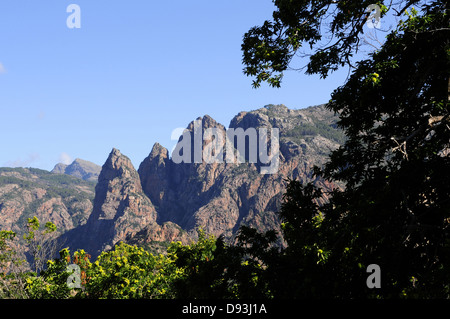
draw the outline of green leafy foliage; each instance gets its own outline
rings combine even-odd
[[[17,251],[12,247],[12,243],[16,236],[15,232],[2,230],[0,233],[0,298],[23,298],[27,296],[23,288],[23,283],[26,276],[22,271],[23,267],[22,267],[26,261],[18,256]]]
[[[112,252],[103,252],[93,264],[89,271],[86,272],[86,293],[89,298],[169,298],[172,294],[170,283],[182,273],[181,271],[174,266],[174,257],[172,254],[155,256],[138,247],[128,245],[121,243]]]
[[[51,222],[46,222],[44,228],[45,229],[41,229],[39,219],[35,216],[32,218],[28,218],[27,228],[28,232],[23,235],[23,237],[29,249],[29,253],[31,256],[31,265],[33,270],[38,273],[44,268],[46,260],[52,257],[55,252],[56,248],[56,242],[52,235],[57,231],[56,225]]]
[[[46,223],[44,229],[40,229],[40,220],[36,216],[28,219],[27,232],[23,237],[30,256],[31,254],[31,266],[28,262],[23,251],[16,251],[17,243],[13,240],[17,238],[16,232],[0,230],[0,296],[4,298],[26,298],[30,296],[26,288],[26,284],[30,279],[30,277],[35,277],[43,269],[43,265],[52,254],[52,235],[56,230],[56,226],[50,222]]]

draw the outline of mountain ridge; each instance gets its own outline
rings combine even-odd
[[[202,228],[205,232],[232,240],[241,225],[256,227],[260,231],[271,229],[280,230],[280,223],[277,213],[280,207],[288,179],[297,179],[304,183],[312,182],[328,191],[338,186],[312,176],[312,166],[324,164],[330,151],[336,148],[345,137],[336,125],[337,116],[326,109],[323,105],[297,110],[290,109],[283,105],[267,105],[256,110],[240,112],[230,120],[229,129],[242,129],[245,133],[250,128],[279,129],[279,165],[275,174],[261,174],[262,162],[248,163],[250,152],[247,143],[244,149],[245,163],[214,162],[206,163],[204,158],[196,161],[194,149],[182,149],[181,145],[195,147],[195,138],[202,137],[210,128],[221,134],[226,134],[226,128],[207,114],[188,123],[185,135],[180,136],[175,151],[190,152],[191,161],[178,163],[165,147],[156,142],[149,153],[136,170],[129,158],[114,147],[98,173],[94,194],[90,198],[90,212],[84,211],[83,221],[72,227],[64,227],[60,239],[72,249],[84,249],[94,256],[122,241],[142,245],[157,251],[167,242],[178,240],[185,242],[196,238],[198,229]],[[59,178],[82,181],[83,175],[78,166],[83,166],[82,160],[76,159],[73,170],[67,170],[68,166],[57,164],[51,174],[55,180]],[[214,144],[212,138],[200,140],[201,151],[209,150],[211,154]],[[11,213],[4,210],[5,204],[0,196],[0,224]],[[57,218],[58,212],[55,208],[46,215],[39,215],[44,221],[46,217]],[[231,149],[237,156],[238,140],[233,140]],[[71,173],[78,172],[79,176],[60,175],[62,171]],[[0,173],[0,190],[11,188],[10,184],[2,185]],[[267,148],[272,147],[272,141],[269,137]],[[16,207],[16,214],[20,214],[20,209]],[[321,201],[327,201],[326,195]],[[257,131],[256,139],[261,134]],[[223,154],[225,159],[227,150]]]
[[[258,163],[248,163],[241,165],[226,163],[185,163],[175,164],[172,157],[167,156],[169,151],[156,142],[149,155],[141,164],[138,171],[142,179],[143,190],[158,207],[158,221],[174,221],[194,237],[199,226],[209,233],[232,237],[243,223],[264,230],[280,227],[276,212],[279,208],[286,183],[285,178],[298,178],[304,183],[312,181],[329,191],[337,186],[321,180],[316,180],[312,175],[312,167],[324,163],[329,152],[337,147],[344,137],[335,125],[337,118],[322,105],[300,110],[292,110],[283,105],[269,105],[263,108],[248,112],[241,112],[230,121],[229,128],[244,128],[275,127],[280,128],[280,157],[281,165],[277,174],[261,175],[258,171]],[[226,128],[207,115],[196,119],[201,122],[201,133],[212,126],[222,131]],[[187,125],[187,131],[194,133],[194,121]],[[297,126],[304,127],[305,131],[299,131]],[[321,137],[320,132],[328,136],[333,138]],[[203,151],[207,143],[202,141]],[[183,140],[180,136],[179,143]]]
[[[84,180],[89,181],[97,182],[98,177],[100,173],[102,167],[92,162],[77,158],[72,163],[68,165],[61,163],[56,164],[54,168],[52,169],[51,173],[58,174],[64,174],[74,176]]]

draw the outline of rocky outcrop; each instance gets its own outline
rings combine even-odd
[[[95,189],[95,195],[93,209],[86,224],[82,227],[64,235],[71,249],[76,249],[80,248],[84,249],[94,256],[98,255],[102,250],[109,249],[116,243],[133,235],[147,224],[156,220],[156,211],[148,198],[142,191],[140,179],[129,158],[121,154],[119,150],[113,149],[101,170]]]
[[[170,243],[174,241],[180,241],[185,244],[189,243],[191,239],[187,232],[184,231],[181,227],[174,223],[170,222],[166,222],[161,225],[154,223],[149,224],[137,233],[131,238],[127,240],[128,244],[141,246],[150,251],[157,254],[166,252],[167,246]]]
[[[161,227],[156,223],[157,213],[151,201],[143,192],[139,175],[133,166],[129,158],[122,154],[117,149],[113,149],[102,168],[95,190],[95,198],[92,213],[84,226],[67,233],[64,237],[72,250],[83,248],[95,257],[102,251],[110,249],[117,243],[121,241],[127,241],[144,228],[158,229]],[[169,238],[175,238],[174,232],[171,232]],[[153,237],[149,236],[146,242],[151,242]],[[157,240],[163,240],[159,236]]]
[[[207,163],[203,157],[201,161],[195,161],[194,149],[200,145],[203,152],[211,141],[201,140],[200,144],[195,143],[196,136],[202,136],[207,129],[215,128],[225,136],[226,132],[225,127],[207,115],[188,124],[186,133],[181,137],[174,152],[180,151],[178,145],[185,145],[182,153],[186,151],[185,137],[190,140],[190,163],[183,162],[179,163],[168,156],[168,150],[156,143],[150,154],[142,163],[139,169],[144,192],[158,205],[158,221],[163,222],[170,221],[179,225],[195,237],[197,228],[202,227],[206,232],[231,238],[243,223],[261,230],[278,229],[280,224],[276,212],[279,210],[288,179],[298,179],[305,183],[312,181],[327,191],[337,186],[311,176],[313,165],[322,165],[330,151],[338,147],[342,134],[334,125],[337,118],[322,106],[301,110],[291,110],[283,105],[272,105],[251,112],[241,112],[230,121],[229,129],[241,129],[245,131],[250,128],[255,128],[259,139],[259,128],[265,128],[269,131],[273,128],[279,128],[279,166],[274,174],[261,174],[262,163],[259,159],[254,163],[250,163],[248,144],[245,148],[245,163],[231,163],[224,160],[222,163]],[[236,152],[238,141],[233,140],[233,151]],[[226,147],[222,159],[226,159]],[[269,150],[272,144],[268,142]]]
[[[93,209],[94,189],[93,184],[68,175],[56,175],[44,170],[29,168],[0,168],[0,230],[11,230],[17,233],[14,243],[19,252],[27,252],[21,240],[26,230],[27,219],[36,216],[40,220],[42,225],[49,221],[56,225],[58,234],[63,234],[86,223]]]
[[[168,189],[169,183],[169,169],[170,162],[168,152],[168,150],[161,146],[159,143],[155,143],[149,155],[140,165],[138,172],[141,179],[142,185],[147,191],[146,193],[154,205],[158,207],[160,206],[165,194],[164,192]]]
[[[140,178],[137,172],[134,168],[129,158],[121,154],[119,150],[113,149],[102,168],[96,187],[96,195],[94,201],[94,208],[88,222],[94,222],[104,220],[111,220],[118,221],[127,217],[131,223],[137,222],[145,224],[156,220],[156,212],[152,204],[147,197],[143,193]]]
[[[189,133],[186,137],[192,147],[190,150],[190,161],[177,163],[167,157],[168,151],[156,143],[148,158],[144,160],[139,169],[140,176],[143,176],[143,187],[144,191],[153,200],[158,203],[158,213],[160,222],[171,221],[188,230],[195,227],[195,222],[193,216],[197,210],[210,200],[213,192],[217,190],[212,188],[226,166],[222,163],[206,164],[202,162],[198,163],[194,155],[195,151],[194,130],[199,129],[198,136],[202,136],[206,129],[211,128],[218,128],[224,132],[225,128],[207,115],[188,124],[187,129]],[[209,143],[201,139],[200,144],[201,151]],[[155,179],[147,178],[155,175],[160,176]],[[180,137],[179,143],[183,143],[183,137]],[[157,166],[153,165],[157,162],[161,164]],[[182,152],[189,151],[185,148]],[[160,177],[164,177],[162,182]],[[155,199],[156,195],[160,196]]]
[[[12,230],[21,234],[24,232],[27,219],[36,216],[42,221],[51,221],[56,224],[58,232],[62,233],[85,223],[93,208],[94,188],[92,184],[75,178],[70,176],[57,176],[43,170],[28,168],[0,168],[0,230]]]
[[[65,171],[68,165],[61,163],[59,163],[55,165],[51,172],[51,173],[58,174],[65,174]]]

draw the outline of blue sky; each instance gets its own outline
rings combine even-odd
[[[276,89],[263,85],[256,90],[251,87],[252,80],[243,74],[241,43],[244,32],[270,18],[274,7],[271,0],[232,0],[222,1],[200,0],[187,1],[61,0],[16,0],[0,2],[0,166],[25,166],[51,170],[56,163],[81,158],[102,165],[114,146],[131,159],[136,168],[149,153],[155,141],[170,149],[175,145],[170,133],[177,127],[186,127],[189,122],[206,113],[226,126],[237,112],[254,110],[268,104],[284,104],[291,108],[302,108],[327,102],[333,89],[343,84],[347,75],[347,70],[336,72],[324,80],[292,71],[286,73],[281,89]],[[68,29],[66,7],[73,2],[81,7],[81,29]]]

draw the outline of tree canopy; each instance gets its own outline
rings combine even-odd
[[[380,10],[379,14],[381,19],[389,13],[396,16],[402,16],[407,9],[417,6],[424,10],[429,6],[433,6],[442,2],[434,2],[417,0],[381,1],[372,2],[372,0],[354,1],[319,0],[273,0],[276,7],[271,20],[267,20],[260,26],[253,27],[246,33],[242,44],[244,71],[246,75],[255,77],[253,87],[259,87],[262,82],[266,82],[275,87],[280,87],[284,71],[294,68],[291,63],[296,55],[307,58],[308,62],[303,68],[307,74],[318,74],[325,79],[332,72],[343,66],[353,66],[352,58],[357,54],[364,42],[364,33],[368,28],[363,26],[371,16],[368,8],[375,4]]]
[[[370,54],[368,58],[357,62],[347,82],[333,92],[327,107],[340,115],[338,126],[344,129],[348,139],[342,146],[331,154],[330,159],[323,169],[315,168],[315,174],[329,180],[343,182],[346,189],[334,191],[329,202],[320,208],[314,201],[321,196],[321,190],[311,185],[304,186],[293,180],[286,194],[286,201],[280,213],[284,221],[284,234],[289,245],[284,253],[291,266],[291,274],[302,274],[296,277],[297,295],[345,297],[448,297],[450,293],[450,227],[450,119],[448,102],[450,98],[450,36],[448,3],[444,1],[401,1],[395,4],[401,19],[397,27],[388,34],[382,48]],[[274,1],[277,8],[273,15],[273,22],[266,21],[262,27],[252,28],[245,36],[243,45],[245,73],[255,77],[254,86],[258,87],[263,80],[274,86],[279,86],[283,71],[287,70],[294,55],[304,44],[309,44],[312,50],[306,72],[310,74],[319,73],[322,77],[342,66],[352,64],[350,57],[357,51],[364,24],[364,11],[369,1]],[[365,286],[366,266],[378,263],[383,274],[382,290],[370,290]],[[328,22],[330,43],[324,47],[318,45],[326,33],[320,28],[326,18]],[[378,2],[382,16],[394,8],[393,2]]]

